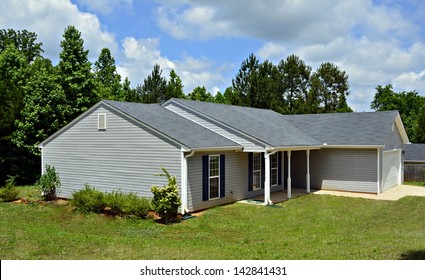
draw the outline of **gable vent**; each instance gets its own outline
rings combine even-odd
[[[104,113],[100,113],[102,114],[98,114],[98,130],[106,130],[106,114]]]

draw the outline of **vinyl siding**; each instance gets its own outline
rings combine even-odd
[[[402,149],[403,147],[403,141],[396,124],[394,121],[393,128],[394,128],[389,134],[385,143],[384,148],[385,152],[387,150]]]
[[[311,185],[311,189],[323,189],[347,191],[376,193],[377,189],[377,149],[322,149],[320,150],[312,150],[310,154],[310,163]],[[292,152],[292,185],[295,187],[305,187],[306,161],[305,151],[301,152]]]
[[[214,123],[206,119],[195,113],[188,110],[189,109],[182,108],[173,104],[169,104],[164,107],[171,111],[196,123],[208,129],[241,145],[244,146],[244,150],[248,150],[251,151],[256,150],[261,151],[265,148],[245,138],[241,135],[223,126]]]
[[[91,113],[85,116],[44,145],[43,150],[43,163],[54,166],[60,175],[62,186],[60,192],[60,197],[70,197],[74,191],[82,188],[87,183],[102,191],[122,190],[124,192],[134,192],[141,196],[152,196],[150,189],[152,185],[163,185],[168,181],[163,177],[154,176],[154,174],[163,172],[159,169],[164,166],[171,175],[175,175],[180,186],[180,176],[181,154],[180,149],[173,143],[138,123],[115,111],[110,110],[103,106],[99,106]],[[106,131],[98,131],[98,113],[106,113]]]
[[[248,191],[248,153],[238,152],[219,152],[215,153],[197,153],[188,159],[188,207],[190,211],[195,211],[240,200],[250,198],[264,194],[264,189],[253,191]],[[210,154],[225,154],[225,197],[214,199],[207,201],[202,201],[202,156]],[[281,190],[280,186],[271,188],[271,192]]]

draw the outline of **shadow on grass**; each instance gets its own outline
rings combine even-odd
[[[401,260],[425,260],[425,250],[411,250],[405,253],[402,253],[400,257]]]

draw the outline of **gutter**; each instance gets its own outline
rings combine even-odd
[[[270,156],[276,153],[278,151],[274,148],[270,149],[266,149],[265,154],[264,152],[265,164],[265,180],[264,185],[265,183],[264,196],[264,205],[271,205],[274,203],[271,201],[270,194],[270,169]]]

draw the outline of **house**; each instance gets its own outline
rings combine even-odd
[[[402,182],[402,149],[409,141],[399,114],[395,111],[287,116],[268,110],[179,99],[171,99],[162,104],[146,104],[111,101],[101,101],[63,128],[39,144],[42,151],[42,166],[53,165],[59,173],[62,183],[60,196],[67,197],[87,183],[103,191],[118,189],[144,196],[151,196],[150,186],[164,184],[163,178],[152,175],[160,172],[160,167],[165,167],[171,174],[176,176],[182,201],[182,212],[194,211],[264,194],[264,204],[271,204],[270,193],[277,191],[286,191],[290,199],[293,187],[302,187],[308,193],[313,189],[327,189],[378,194]]]
[[[406,182],[425,182],[425,144],[405,144],[404,147],[404,178]]]

